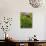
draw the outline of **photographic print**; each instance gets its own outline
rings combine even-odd
[[[32,28],[32,12],[28,13],[29,12],[20,12],[20,27],[23,28]]]

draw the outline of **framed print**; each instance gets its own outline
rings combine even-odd
[[[29,12],[20,12],[20,27],[23,28],[32,28],[32,12],[27,13]]]

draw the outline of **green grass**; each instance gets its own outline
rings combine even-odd
[[[29,13],[27,14],[23,12],[21,12],[20,17],[20,24],[21,28],[32,28],[32,13]]]

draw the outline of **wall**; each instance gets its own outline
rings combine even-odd
[[[29,37],[31,37],[35,34],[37,35],[37,39],[39,39],[39,40],[44,40],[45,38],[44,38],[44,30],[46,29],[44,27],[45,27],[45,16],[44,16],[44,13],[46,10],[45,8],[38,8],[38,9],[33,8],[30,5],[28,0],[16,0],[16,1],[15,0],[0,0],[0,17],[6,16],[6,17],[12,17],[13,19],[12,25],[10,31],[7,32],[10,34],[11,37],[13,37],[15,39],[16,38],[17,40],[26,40],[29,39]],[[32,29],[22,29],[20,28],[20,12],[32,12],[33,13],[33,28]],[[0,39],[4,39],[4,37],[0,36]],[[1,31],[0,35],[2,35],[1,33],[5,34]],[[12,36],[11,36],[12,35]]]
[[[33,19],[34,21],[33,21],[33,30],[34,30],[34,34],[36,34],[37,35],[37,39],[39,39],[39,40],[45,40],[44,38],[45,38],[44,31],[45,31],[45,15],[44,15],[45,13],[44,13],[45,11],[42,11],[43,10],[43,7],[42,10],[41,9],[39,9],[37,11],[35,9],[34,18]],[[40,11],[41,10],[41,11]]]
[[[46,14],[45,16],[45,26],[44,31],[45,29],[44,34],[44,39],[46,39]]]

